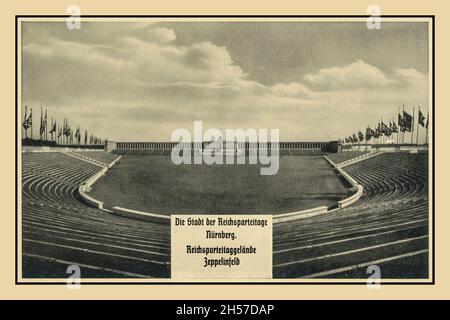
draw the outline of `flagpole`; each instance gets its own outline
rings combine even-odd
[[[32,141],[33,138],[33,127],[32,123],[33,125],[32,116],[32,107],[30,107],[30,114],[31,120],[31,124],[30,128],[31,126],[30,137]]]
[[[27,139],[28,124],[25,126],[25,139]],[[25,121],[27,121],[27,106],[25,106]]]
[[[47,127],[48,123],[46,122],[48,122],[47,115],[47,110],[46,108],[45,117],[45,128],[44,126],[45,134],[45,140],[48,141],[48,134],[47,134],[48,132]]]
[[[402,144],[406,143],[404,141],[406,128],[403,132],[402,130]],[[404,116],[404,105],[403,103],[403,108],[402,113],[403,111],[402,115],[403,123],[405,123]]]
[[[375,141],[375,139],[373,135],[372,134],[371,140],[371,144],[374,145]]]
[[[398,123],[397,124],[397,146],[399,143],[399,139],[400,127],[399,123]],[[398,105],[398,109],[397,122],[398,122],[398,115],[400,114],[400,109]]]
[[[378,144],[383,144],[384,138],[383,134],[381,132],[380,139],[380,143]],[[380,117],[379,128],[381,127],[382,129],[381,125],[382,121],[382,117]]]
[[[65,129],[66,131],[66,118],[64,118],[64,121],[62,135],[62,142],[65,146],[67,143]]]
[[[393,132],[391,133],[393,138],[392,139],[393,144],[395,144],[394,133],[395,133],[392,129],[391,131]],[[395,118],[392,118],[392,127],[395,126]],[[397,143],[398,145],[398,140]]]
[[[418,146],[419,142],[418,140],[419,136],[419,131],[420,127],[419,122],[417,125],[416,139],[416,143]],[[420,113],[420,106],[418,106],[418,121],[421,119],[419,119]]]
[[[42,142],[42,105],[41,107],[41,113],[40,126],[39,131],[40,135],[40,139]]]
[[[23,123],[25,124],[25,123],[27,120],[27,106],[25,106],[25,112],[24,119]],[[25,139],[27,139],[27,125],[24,126],[24,125],[21,126],[23,126],[25,130]]]
[[[415,115],[415,107],[413,107],[413,116],[412,114],[413,118],[412,121],[411,136],[411,144],[413,144],[414,127]]]
[[[429,117],[429,110],[427,113],[426,131],[425,145],[426,144],[428,144],[428,133]]]

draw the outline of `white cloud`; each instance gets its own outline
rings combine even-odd
[[[150,42],[163,43],[168,43],[173,41],[177,38],[173,29],[165,28],[147,28],[146,40]]]
[[[408,68],[410,69],[397,69],[394,71],[395,77],[401,81],[401,82],[405,82],[410,84],[414,84],[423,83],[423,82],[428,80],[426,75],[423,74],[413,68]]]
[[[278,84],[274,85],[271,89],[274,94],[278,96],[292,97],[305,98],[310,98],[314,96],[314,93],[304,85],[301,83],[290,82],[292,83],[284,84]]]
[[[308,74],[304,76],[304,79],[308,85],[317,90],[349,90],[364,87],[373,87],[385,85],[391,83],[391,82],[381,70],[376,67],[366,63],[359,59],[358,61],[349,65],[341,67],[324,68],[319,70],[316,74]]]

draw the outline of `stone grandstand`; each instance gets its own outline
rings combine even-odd
[[[58,152],[44,152],[42,153],[23,153],[22,158],[22,267],[24,278],[67,278],[66,270],[68,265],[78,264],[83,272],[83,276],[88,278],[151,277],[170,277],[170,233],[169,226],[118,217],[88,206],[81,202],[78,187],[104,168],[100,165]],[[118,157],[105,152],[85,152],[82,157],[90,157],[94,160],[109,163]]]
[[[339,210],[307,219],[280,223],[274,226],[274,277],[287,278],[303,277],[308,278],[322,277],[333,278],[367,278],[366,268],[373,264],[382,266],[382,278],[428,278],[429,231],[428,209],[428,154],[386,153],[349,166],[345,169],[351,176],[364,186],[363,196],[354,204]]]
[[[429,274],[429,242],[428,153],[390,152],[380,152],[375,156],[368,156],[370,152],[347,152],[340,154],[329,154],[330,159],[337,164],[347,163],[343,170],[364,187],[361,199],[344,208],[333,208],[324,214],[274,223],[273,246],[273,278],[367,278],[366,270],[369,265],[375,264],[383,266],[382,278],[427,278]],[[69,152],[26,152],[22,154],[22,278],[66,278],[66,267],[75,263],[81,267],[85,278],[165,278],[170,277],[170,228],[168,224],[121,217],[85,204],[79,192],[81,186],[117,161],[119,156],[111,153],[98,151]],[[351,164],[347,161],[357,158],[362,159]],[[165,154],[162,148],[156,155]],[[297,154],[295,149],[289,154]]]

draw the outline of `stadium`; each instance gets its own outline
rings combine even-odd
[[[370,29],[362,19],[314,21],[192,20],[138,19],[134,21],[82,21],[82,30],[72,30],[62,21],[35,21],[31,19],[19,21],[19,51],[21,76],[18,86],[17,116],[18,204],[17,216],[18,254],[17,271],[21,281],[54,281],[67,278],[71,265],[80,267],[82,281],[118,279],[149,279],[171,281],[171,215],[270,215],[272,219],[272,278],[263,281],[323,282],[348,280],[366,284],[372,266],[380,267],[382,281],[427,282],[433,277],[433,106],[430,88],[430,20],[383,22],[383,32]],[[278,130],[281,137],[273,141],[248,139],[233,141],[221,140],[219,145],[210,136],[187,142],[180,153],[180,141],[172,137],[175,131],[189,127],[197,121],[204,121],[211,129]],[[172,155],[185,153],[190,157],[210,157],[232,159],[233,163],[175,163]],[[277,161],[276,174],[262,175],[268,163],[244,161],[251,156],[273,156]]]
[[[189,166],[178,168],[170,162],[171,144],[146,143],[146,148],[130,142],[127,149],[120,148],[109,151],[76,148],[22,147],[22,226],[23,278],[60,278],[65,276],[67,267],[75,263],[81,267],[84,277],[101,278],[132,277],[170,277],[170,226],[164,220],[172,213],[269,213],[274,215],[273,248],[273,270],[275,278],[365,278],[367,266],[375,264],[381,265],[386,278],[428,278],[429,244],[428,193],[428,157],[427,146],[367,146],[367,151],[357,151],[361,145],[339,146],[340,152],[328,153],[319,149],[290,148],[287,143],[280,143],[280,173],[273,177],[259,176],[251,166]]]

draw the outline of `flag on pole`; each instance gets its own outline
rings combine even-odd
[[[378,126],[377,128],[375,128],[373,137],[375,138],[379,138],[381,135],[381,133]]]
[[[403,122],[404,128],[406,132],[411,132],[413,128],[413,119],[412,115],[408,114],[407,112],[403,111]]]
[[[49,132],[50,133],[56,133],[57,129],[56,128],[56,118],[51,129]]]
[[[81,135],[80,131],[79,127],[78,127],[75,133],[75,138],[77,139],[78,145],[80,142]]]
[[[87,145],[88,137],[87,139],[88,133],[86,129],[85,131],[85,137],[84,144]]]
[[[23,126],[25,130],[29,129],[32,125],[32,108],[30,108],[30,113],[28,117],[27,114],[27,108],[25,105],[25,114],[24,119]]]
[[[358,133],[358,137],[360,142],[364,140],[364,135],[360,130]]]
[[[25,111],[23,123],[23,127],[24,129],[28,129],[27,124],[26,124],[27,122],[27,118],[28,120],[27,115],[27,106],[25,106]]]
[[[419,109],[418,122],[423,128],[425,125],[425,118],[421,111]]]
[[[367,127],[366,132],[366,133],[365,137],[367,141],[371,139],[374,136],[375,132],[369,127]]]
[[[391,133],[389,127],[382,121],[381,120],[380,127],[380,132],[386,136],[390,136]]]
[[[67,136],[67,130],[68,128],[67,123],[67,119],[64,119],[63,130],[63,135]]]
[[[42,139],[42,135],[44,131],[43,123],[43,119],[42,108],[41,106],[41,112],[40,125],[40,129],[39,133],[40,131],[41,141]]]
[[[400,131],[401,132],[405,132],[405,127],[403,121],[403,119],[400,113],[398,115],[398,124]]]
[[[44,132],[47,127],[47,109],[45,112],[45,116],[43,122],[43,124]]]
[[[63,129],[63,134],[68,138],[71,134],[71,129],[68,123],[68,119],[66,119],[65,126],[64,131]]]
[[[398,129],[396,124],[394,120],[391,124],[390,122],[390,128],[393,134],[394,133],[398,133]]]

